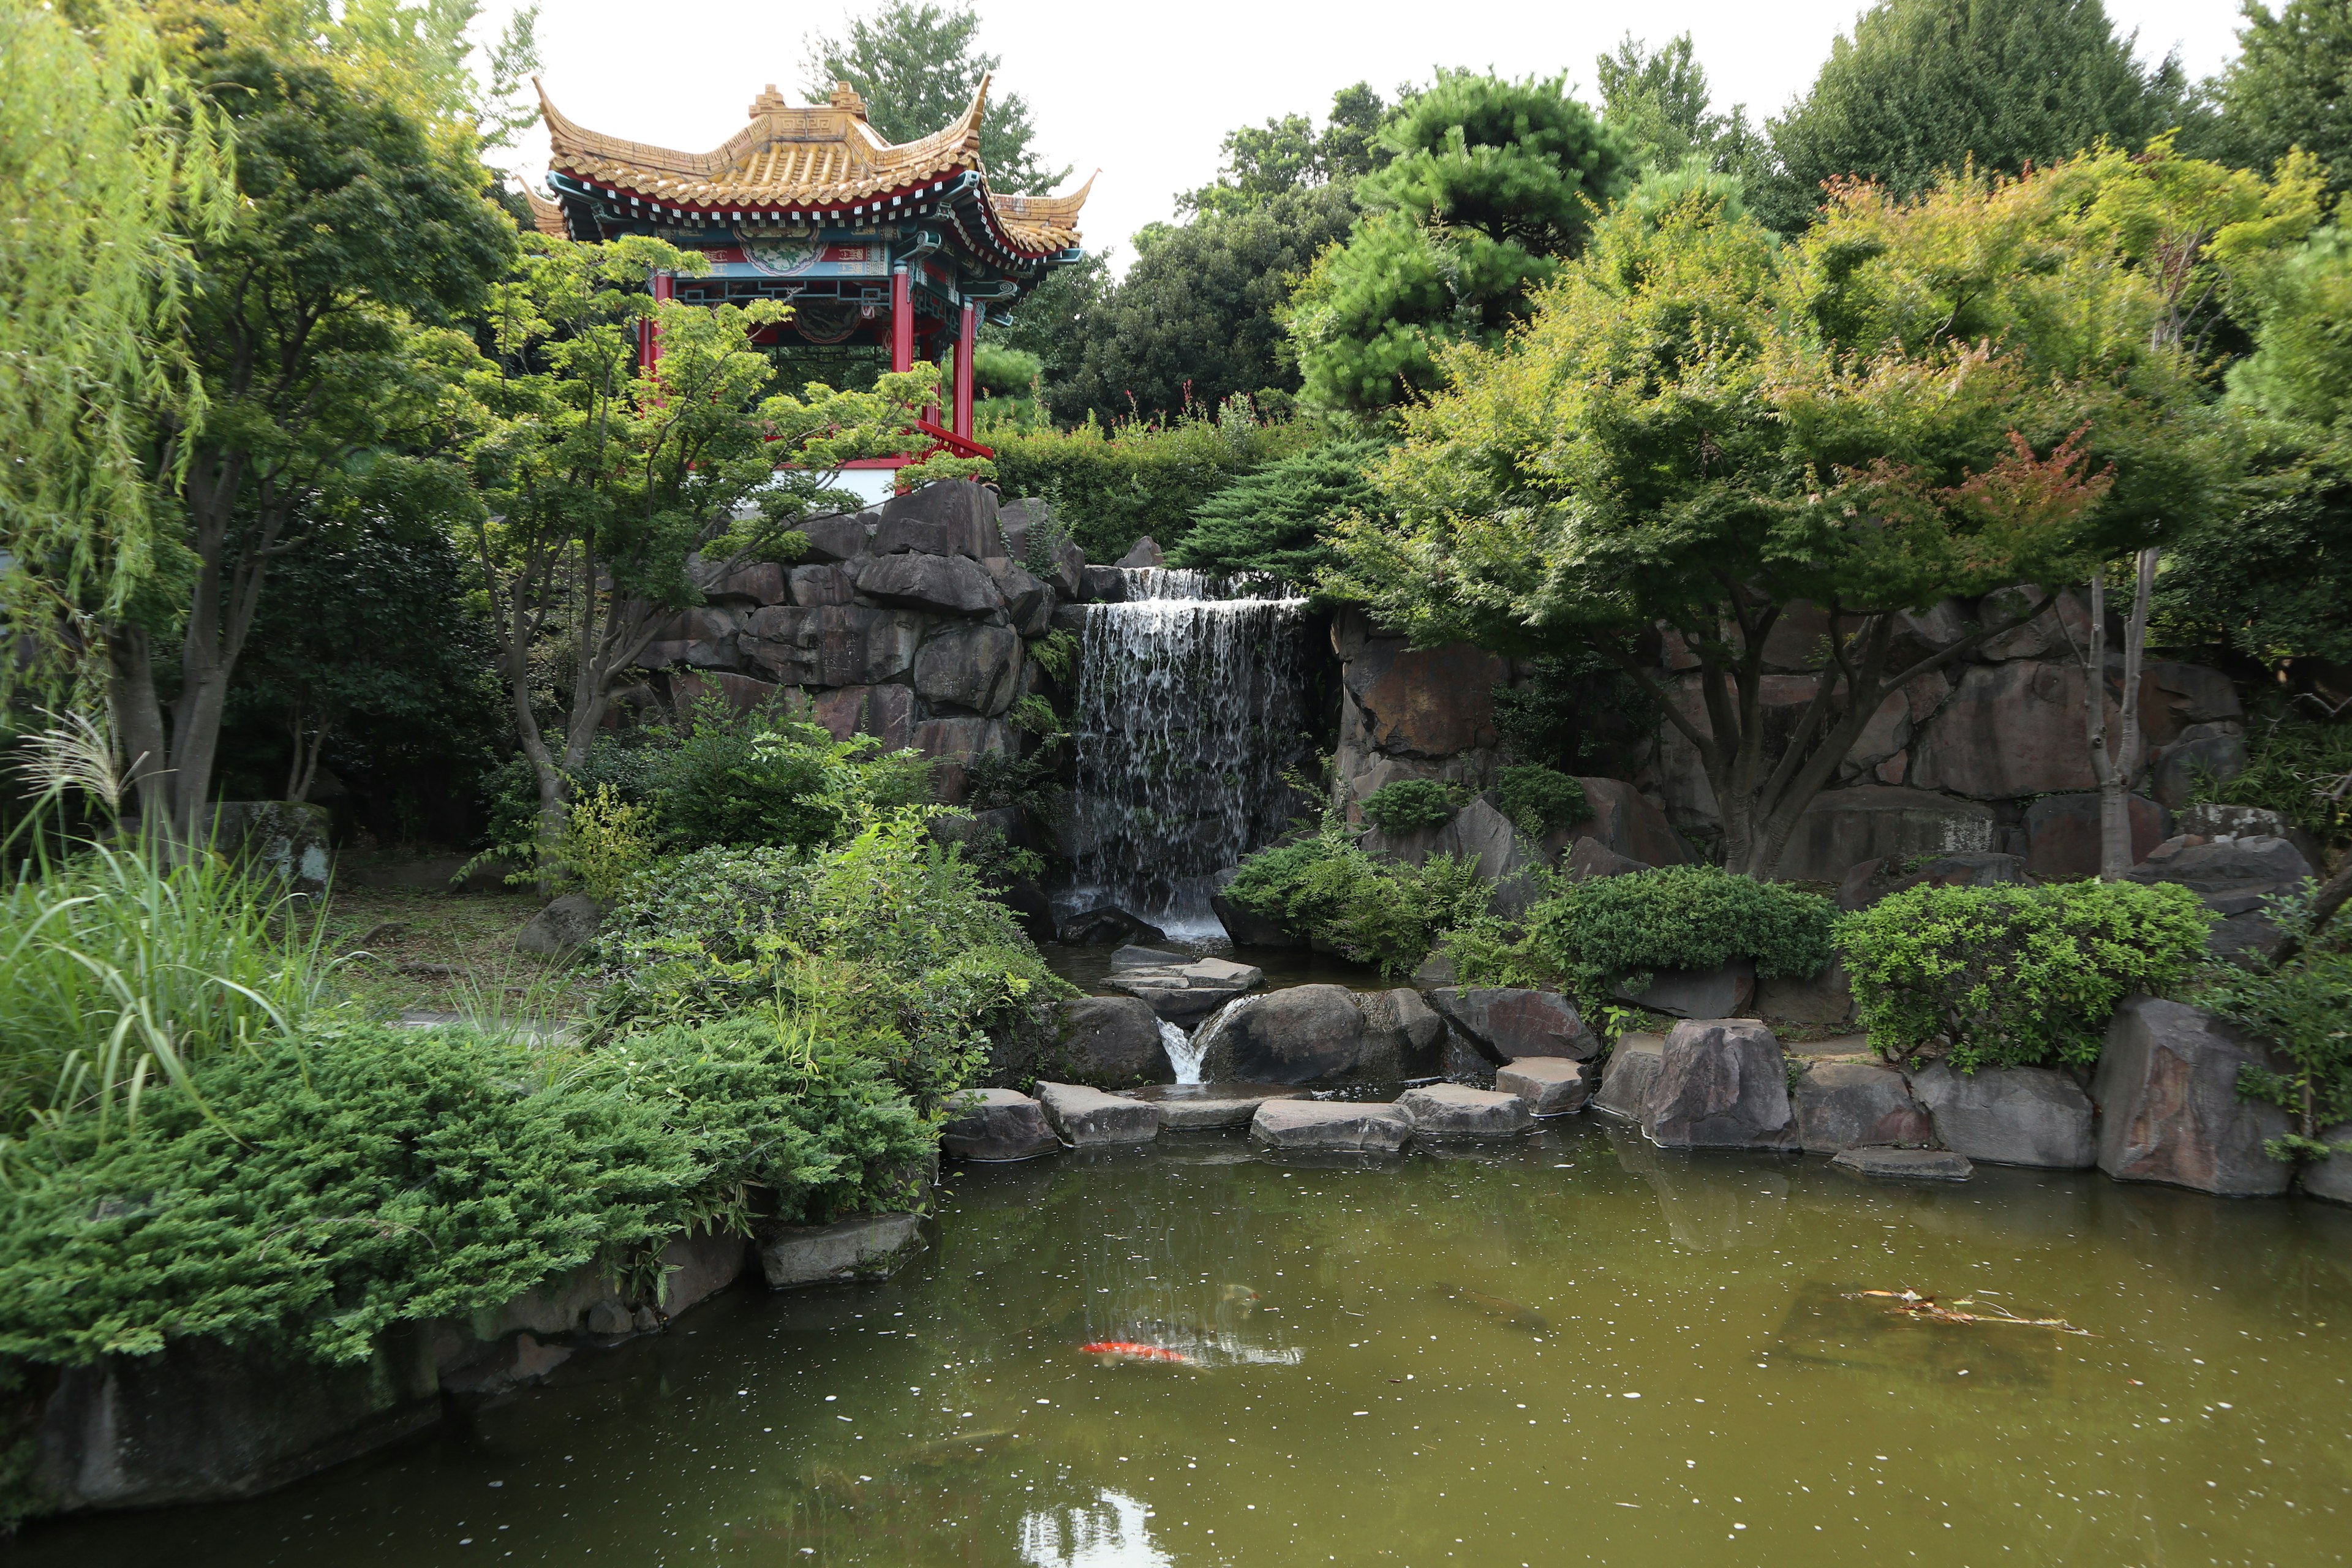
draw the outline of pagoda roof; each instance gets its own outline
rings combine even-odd
[[[1001,195],[988,189],[979,145],[990,80],[985,74],[964,113],[938,132],[904,143],[889,143],[866,122],[864,101],[846,83],[838,83],[828,103],[812,106],[788,105],[771,83],[751,104],[747,125],[713,151],[696,154],[614,137],[583,128],[561,113],[540,86],[541,108],[551,139],[551,167],[581,182],[653,203],[707,214],[751,208],[827,213],[908,196],[969,173],[977,176],[986,215],[1013,249],[1034,256],[1050,255],[1079,244],[1077,219],[1093,183],[1063,196]],[[542,232],[563,233],[561,207],[534,195],[533,215]]]

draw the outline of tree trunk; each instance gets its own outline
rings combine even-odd
[[[2115,744],[2109,747],[2106,710],[2105,648],[2106,634],[2104,570],[2095,571],[2090,584],[2092,624],[2086,658],[2086,738],[2100,804],[2100,876],[2103,880],[2120,880],[2134,864],[2131,816],[2132,788],[2141,767],[2144,741],[2138,700],[2158,552],[2151,546],[2137,553],[2133,609],[2127,624]]]
[[[110,707],[125,757],[126,779],[138,799],[142,836],[158,844],[171,838],[165,827],[170,811],[170,767],[161,709],[154,680],[150,637],[142,627],[119,626],[106,633],[110,667]]]

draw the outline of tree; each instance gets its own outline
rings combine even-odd
[[[2177,352],[2099,353],[2157,309],[2144,288],[2096,251],[2053,245],[1992,203],[1982,184],[1906,205],[1871,186],[1843,186],[1817,235],[1790,247],[1703,190],[1655,212],[1630,204],[1601,222],[1586,254],[1542,292],[1527,331],[1496,348],[1465,342],[1444,352],[1445,390],[1402,416],[1407,441],[1375,475],[1381,506],[1341,526],[1342,569],[1329,583],[1423,645],[1465,638],[1532,657],[1589,647],[1634,680],[1698,754],[1721,813],[1726,866],[1769,877],[1802,814],[1887,696],[2005,627],[1990,624],[1937,647],[1906,613],[2021,581],[2066,582],[2158,531],[2168,510],[2197,509],[2210,488],[2210,445],[2184,414],[2194,384]],[[1768,745],[1761,698],[1765,638],[1801,601],[1822,613],[1823,673],[1776,756]],[[1678,636],[1698,668],[1679,690],[1661,680],[1649,640],[1664,628]]]
[[[2340,196],[2352,187],[2352,5],[2346,0],[2289,0],[2275,15],[2259,0],[2243,0],[2244,25],[2239,31],[2240,52],[2214,83],[2229,142],[2252,165],[2266,169],[2297,147],[2315,154],[2323,164],[2330,195]]]
[[[1594,217],[1627,184],[1627,156],[1617,136],[1564,91],[1564,78],[1514,82],[1464,71],[1441,71],[1434,85],[1400,107],[1382,127],[1380,142],[1394,155],[1389,164],[1356,182],[1356,198],[1367,211],[1345,246],[1324,254],[1293,296],[1287,320],[1308,400],[1334,411],[1371,412],[1435,385],[1438,346],[1457,340],[1489,342],[1525,313],[1529,291],[1577,249]]]
[[[1385,165],[1391,154],[1376,139],[1388,111],[1379,94],[1365,81],[1337,91],[1326,126],[1318,132],[1310,117],[1295,113],[1229,132],[1223,142],[1221,172],[1216,182],[1178,198],[1178,210],[1227,216],[1256,207],[1286,194],[1322,185],[1347,185]]]
[[[1001,57],[974,48],[981,18],[970,5],[916,5],[910,0],[887,0],[872,16],[852,18],[844,36],[816,36],[810,44],[804,89],[814,102],[825,102],[837,82],[846,81],[865,100],[867,122],[892,142],[909,142],[938,132],[965,112],[984,77],[1001,68]],[[1006,192],[1045,193],[1067,177],[1070,168],[1050,169],[1038,158],[1028,103],[1020,93],[993,92],[982,121],[981,156],[993,188]]]
[[[1680,34],[1659,50],[1648,53],[1628,32],[1613,53],[1596,57],[1603,122],[1620,133],[1633,166],[1646,173],[1678,170],[1695,158],[1711,173],[1746,173],[1764,156],[1763,137],[1748,121],[1745,106],[1735,106],[1727,116],[1712,112],[1706,72],[1694,58],[1691,35]]]
[[[2189,110],[2188,85],[2175,58],[2145,70],[2134,57],[2137,35],[2116,37],[2100,0],[1880,0],[1835,42],[1810,92],[1767,128],[1780,176],[1749,195],[1768,222],[1786,233],[1807,226],[1827,181],[1852,176],[1879,181],[1898,197],[1916,195],[1963,166],[2011,174],[2072,155],[2106,140],[2134,147],[2183,122]]]
[[[1361,437],[1330,440],[1255,470],[1194,509],[1194,524],[1170,553],[1170,563],[1181,567],[1269,574],[1304,587],[1312,587],[1322,574],[1338,563],[1326,536],[1330,519],[1370,504],[1373,499],[1367,470],[1385,453],[1381,443]]]

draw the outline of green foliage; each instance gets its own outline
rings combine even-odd
[[[612,903],[634,876],[649,868],[656,858],[650,830],[653,811],[648,805],[623,804],[610,784],[598,784],[593,791],[574,799],[569,809],[566,831],[556,849],[563,868],[579,881],[583,892],[601,904]]]
[[[1060,768],[1050,749],[1040,749],[1021,756],[1009,752],[983,752],[974,755],[966,765],[967,800],[976,809],[1020,808],[1041,822],[1053,822],[1063,813],[1068,792],[1060,780]]]
[[[1044,431],[1004,437],[996,446],[995,468],[1005,494],[1042,497],[1090,561],[1114,561],[1147,533],[1166,548],[1181,540],[1191,529],[1195,507],[1260,466],[1314,446],[1321,433],[1304,422],[1261,423],[1244,408],[1238,417],[1212,419],[1196,416],[1167,424],[1086,425],[1066,432]]]
[[[1460,803],[1461,790],[1440,780],[1401,779],[1383,785],[1361,803],[1363,817],[1386,833],[1402,834],[1449,821]]]
[[[1231,572],[1264,572],[1302,587],[1311,587],[1321,574],[1338,561],[1326,538],[1329,519],[1370,506],[1374,496],[1366,472],[1386,449],[1381,443],[1366,438],[1339,438],[1265,465],[1194,509],[1192,528],[1169,553],[1171,565]]]
[[[1386,163],[1393,154],[1379,142],[1378,132],[1389,111],[1379,93],[1365,81],[1337,91],[1325,127],[1318,132],[1309,116],[1291,114],[1233,131],[1223,139],[1221,172],[1215,183],[1178,198],[1179,209],[1207,215],[1229,215],[1265,205],[1286,194],[1320,186],[1345,187]]]
[[[1072,687],[1083,647],[1077,637],[1066,629],[1057,628],[1029,645],[1029,656],[1056,685],[1067,689]]]
[[[2207,775],[2199,779],[2194,796],[2200,801],[2260,807],[2275,812],[2332,850],[2352,847],[2352,792],[2344,782],[2352,775],[2352,722],[2324,723],[2288,714],[2250,732],[2248,763],[2244,772],[2224,782]]]
[[[2119,1000],[2135,991],[2158,994],[2189,977],[2203,961],[2212,915],[2193,893],[2179,885],[2084,881],[2031,887],[1916,887],[1838,919],[1836,942],[1852,981],[1859,1018],[1877,1049],[1896,1059],[1940,1050],[1963,1072],[1983,1066],[2088,1065],[2096,1060],[2109,1017]]]
[[[1612,662],[1588,647],[1520,661],[1528,678],[1518,686],[1496,685],[1492,692],[1497,733],[1506,745],[1521,757],[1575,767],[1606,754],[1618,754],[1654,728],[1657,711],[1641,686]]]
[[[0,1205],[0,1290],[13,1305],[0,1331],[0,1354],[77,1365],[108,1353],[152,1354],[171,1339],[209,1336],[235,1344],[280,1345],[324,1361],[362,1360],[386,1327],[499,1306],[559,1273],[594,1261],[618,1271],[690,1223],[744,1226],[755,1204],[785,1218],[824,1220],[846,1208],[907,1205],[897,1173],[929,1151],[929,1129],[875,1068],[774,1018],[747,1017],[701,1028],[668,1027],[591,1053],[446,1030],[337,1028],[215,1060],[194,1076],[197,1092],[159,1091],[135,1130],[101,1142],[88,1116],[49,1127],[18,1151]]]
[[[2198,1001],[2271,1043],[2291,1066],[2284,1074],[2251,1062],[2241,1066],[2240,1095],[2265,1100],[2289,1111],[2296,1121],[2294,1131],[2265,1145],[2272,1157],[2289,1160],[2325,1159],[2348,1146],[2327,1144],[2324,1134],[2352,1118],[2352,945],[2342,935],[2313,932],[2312,908],[2315,885],[2307,880],[2300,889],[2268,900],[2267,910],[2281,931],[2294,941],[2297,952],[2285,965],[2273,966],[2256,952],[2231,965],[2217,965]]]
[[[1041,739],[1053,739],[1067,732],[1066,728],[1048,700],[1042,695],[1031,694],[1018,700],[1010,706],[1006,717],[1015,727]]]
[[[1037,354],[994,342],[975,343],[973,357],[974,385],[985,395],[992,397],[1017,397],[1028,395],[1044,374],[1043,361]]]
[[[1547,765],[1533,763],[1508,764],[1500,769],[1496,779],[1502,813],[1525,833],[1538,837],[1548,830],[1570,826],[1591,816],[1585,792],[1578,780]]]
[[[2117,37],[2100,0],[1880,0],[1836,39],[1809,93],[1768,128],[1781,174],[1768,188],[1750,192],[1773,226],[1792,233],[1810,222],[1825,182],[1849,175],[1879,182],[1895,196],[1911,196],[1972,161],[1978,170],[2016,174],[2031,164],[2046,165],[2110,140],[2135,148],[2182,122],[2188,87],[2176,58],[2145,70],[2133,57],[2133,37]]]
[[[2315,154],[2325,165],[2330,194],[2340,195],[2352,188],[2352,120],[2345,110],[2345,86],[2352,78],[2352,14],[2337,0],[2288,0],[2274,12],[2258,0],[2245,0],[2238,52],[2214,84],[2225,119],[2225,138],[2236,154],[2253,166],[2268,168],[2296,147]]]
[[[1818,894],[1704,866],[1675,866],[1568,884],[1528,910],[1519,959],[1561,976],[1580,995],[1599,999],[1618,989],[1639,989],[1659,970],[1708,970],[1740,958],[1751,959],[1759,977],[1812,976],[1828,963],[1833,907]]]
[[[845,846],[814,855],[785,847],[700,850],[668,863],[658,877],[641,879],[608,917],[597,939],[608,984],[599,1005],[607,1025],[635,1026],[726,1016],[753,1005],[801,1004],[824,994],[843,998],[839,1026],[927,1108],[966,1085],[985,1058],[987,1028],[1009,1026],[1023,1008],[1071,993],[1046,967],[1009,911],[988,898],[976,870],[929,833],[923,810],[908,809],[876,817]]]
[[[1492,889],[1477,877],[1475,862],[1438,854],[1418,867],[1373,858],[1360,848],[1335,815],[1327,817],[1318,833],[1270,847],[1244,860],[1225,896],[1293,931],[1391,975],[1410,973],[1425,957],[1441,934],[1486,916]]]
[[[1658,50],[1647,51],[1628,33],[1613,53],[1599,56],[1596,64],[1603,122],[1620,136],[1631,166],[1646,174],[1681,170],[1695,160],[1700,168],[1717,174],[1744,174],[1759,169],[1764,159],[1763,138],[1748,121],[1744,106],[1736,106],[1727,116],[1712,112],[1706,69],[1696,61],[1690,34],[1677,36]]]
[[[808,52],[804,87],[812,103],[828,102],[837,81],[845,81],[863,98],[866,121],[889,142],[907,142],[935,134],[951,124],[969,108],[984,75],[1001,70],[1002,58],[974,47],[981,19],[972,6],[888,0],[870,16],[852,17],[844,36],[814,37]],[[980,125],[980,156],[995,190],[1043,194],[1066,178],[1069,169],[1054,170],[1040,161],[1027,100],[997,86],[992,91]]]

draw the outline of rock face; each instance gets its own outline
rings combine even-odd
[[[1360,715],[1359,721],[1370,743],[1381,752],[1439,759],[1495,743],[1491,689],[1509,674],[1506,658],[1464,643],[1431,649],[1411,649],[1402,638],[1373,637],[1343,667],[1343,682],[1349,704]]]
[[[1752,960],[1742,958],[1706,971],[1667,970],[1655,973],[1647,987],[1638,991],[1622,990],[1616,994],[1619,1000],[1680,1018],[1725,1018],[1748,1006],[1754,995],[1755,983]]]
[[[1212,880],[1211,907],[1231,939],[1238,947],[1297,948],[1308,945],[1303,939],[1295,936],[1276,921],[1255,913],[1232,900],[1226,891],[1238,873],[1238,867],[1218,872]]]
[[[967,1091],[958,1099],[958,1116],[942,1127],[940,1151],[956,1158],[982,1162],[1019,1161],[1058,1151],[1062,1144],[1048,1125],[1038,1100],[1005,1088]]]
[[[1775,872],[1780,879],[1841,881],[1853,867],[1864,860],[1979,852],[1996,848],[1993,811],[1988,806],[1918,789],[1885,784],[1869,784],[1824,792],[1807,806]],[[2079,718],[2074,743],[2081,747]]]
[[[1968,668],[1925,738],[1914,746],[1913,783],[1979,799],[2018,798],[2095,788],[2083,731],[2087,681],[2081,667],[2070,661],[2044,663],[2016,661]]]
[[[874,552],[885,556],[900,552],[919,552],[940,556],[962,556],[975,561],[1006,554],[997,526],[998,506],[995,491],[971,480],[953,480],[930,484],[912,493],[894,497],[883,502],[873,539]]]
[[[1664,812],[1630,783],[1621,779],[1579,776],[1591,816],[1567,828],[1561,837],[1571,845],[1589,837],[1609,855],[1645,867],[1689,863],[1700,858],[1669,823]]]
[[[1180,1024],[1191,1024],[1263,982],[1264,973],[1258,968],[1213,957],[1201,959],[1130,946],[1115,954],[1108,984],[1141,1000],[1158,1017]]]
[[[1534,1118],[1517,1093],[1500,1090],[1489,1091],[1452,1084],[1440,1084],[1411,1089],[1397,1100],[1397,1107],[1412,1123],[1416,1134],[1424,1138],[1486,1138],[1512,1136],[1531,1130]]]
[[[1579,881],[1629,874],[1653,868],[1645,863],[1614,852],[1591,837],[1575,838],[1564,859],[1560,874],[1569,881]]]
[[[1055,1068],[1076,1081],[1104,1087],[1167,1080],[1173,1073],[1153,1005],[1139,997],[1087,997],[1067,999],[1061,1004]]]
[[[888,1278],[919,1248],[919,1216],[908,1214],[853,1216],[826,1226],[777,1227],[760,1237],[759,1254],[764,1277],[772,1289]]]
[[[1541,1118],[1569,1114],[1583,1110],[1600,1076],[1594,1065],[1560,1057],[1528,1057],[1499,1069],[1495,1078],[1496,1091],[1516,1095],[1534,1117]]]
[[[2301,1189],[2313,1197],[2341,1204],[2352,1204],[2352,1152],[2346,1152],[2342,1146],[2352,1143],[2352,1123],[2341,1123],[2323,1130],[2322,1139],[2339,1150],[2326,1159],[2304,1165],[2300,1172]]]
[[[1205,1084],[1156,1084],[1122,1091],[1126,1096],[1158,1107],[1163,1131],[1185,1131],[1249,1125],[1259,1107],[1273,1100],[1305,1099],[1309,1092],[1302,1089],[1264,1084],[1213,1083]]]
[[[1820,974],[1808,978],[1775,977],[1759,981],[1755,1000],[1758,1012],[1766,1018],[1801,1024],[1837,1027],[1852,1024],[1854,1015],[1854,1003],[1849,976],[1841,959],[1833,957]]]
[[[1268,1101],[1257,1110],[1250,1125],[1252,1141],[1271,1150],[1388,1154],[1401,1152],[1412,1138],[1412,1125],[1396,1105],[1289,1100]]]
[[[2101,1109],[2097,1164],[2117,1180],[2165,1183],[2222,1195],[2269,1195],[2285,1191],[2293,1173],[2292,1167],[2263,1153],[2263,1142],[2290,1130],[2287,1114],[2274,1106],[2240,1099],[2236,1090],[2242,1066],[2272,1066],[2265,1054],[2203,1008],[2137,995],[2117,1008],[2108,1030],[2093,1090]]]
[[[955,556],[911,553],[882,556],[864,563],[856,579],[859,593],[885,604],[959,616],[1003,612],[1004,605],[991,575],[974,560]]]
[[[1844,1150],[1834,1156],[1832,1164],[1868,1176],[1887,1179],[1912,1180],[1962,1181],[1970,1178],[1974,1170],[1965,1156],[1948,1151],[1910,1148],[1862,1147]]]
[[[1964,1075],[1939,1062],[1909,1075],[1911,1093],[1927,1110],[1936,1142],[1975,1161],[2056,1169],[2084,1169],[2095,1163],[2093,1105],[2074,1081],[2063,1073],[2043,1068],[1987,1068]]]
[[[1280,990],[1240,1005],[1210,1027],[1213,1032],[1202,1045],[1202,1077],[1210,1081],[1242,1080],[1291,1085],[1390,1081],[1412,1076],[1430,1066],[1442,1032],[1439,1019],[1409,990],[1360,997],[1336,984],[1309,984]]]
[[[990,718],[1003,713],[1018,693],[1024,648],[1020,636],[1009,627],[969,624],[952,628],[923,643],[913,660],[915,691],[928,703],[966,710]]]
[[[2292,890],[2313,873],[2309,863],[2293,843],[2281,837],[2243,837],[2200,842],[2186,836],[2167,841],[2125,875],[2128,880],[2148,884],[2169,882],[2186,886],[2221,919],[2209,937],[2209,946],[2217,956],[2232,957],[2246,952],[2275,952],[2280,935],[2263,908],[2266,898]]]
[[[1796,1134],[1788,1091],[1786,1062],[1777,1038],[1762,1025],[1743,1019],[1684,1020],[1667,1036],[1642,1122],[1650,1138],[1663,1147],[1781,1149],[1795,1145]]]
[[[1431,991],[1430,999],[1448,1021],[1476,1043],[1491,1059],[1507,1063],[1532,1057],[1560,1057],[1586,1060],[1598,1054],[1601,1044],[1567,998],[1556,993],[1514,988],[1460,988],[1448,986]]]
[[[2028,868],[2023,857],[1991,850],[1939,856],[1906,869],[1911,862],[1902,858],[1885,857],[1858,863],[1850,868],[1837,889],[1837,903],[1842,910],[1852,911],[1869,907],[1885,898],[1920,885],[1981,887],[2024,884]]]
[[[1156,1106],[1085,1086],[1042,1081],[1035,1087],[1047,1121],[1067,1144],[1079,1148],[1151,1142],[1158,1134],[1161,1115]]]
[[[2042,879],[2066,879],[2097,875],[2100,867],[2102,837],[2100,795],[2094,793],[2043,796],[2028,806],[2024,818],[2026,871]],[[2163,841],[2168,813],[2162,805],[2143,796],[2128,796],[2133,861],[2141,860]]]
[[[1821,1062],[1813,1065],[1796,1080],[1794,1108],[1799,1145],[1809,1152],[1831,1153],[1864,1146],[1927,1144],[1934,1139],[1928,1116],[1914,1100],[1903,1075],[1892,1067],[1864,1062]]]
[[[1607,1059],[1601,1090],[1592,1102],[1595,1110],[1619,1119],[1639,1122],[1643,1119],[1651,1091],[1657,1081],[1663,1063],[1664,1037],[1652,1034],[1630,1033],[1620,1037]]]
[[[516,936],[513,943],[519,952],[551,957],[572,952],[592,940],[601,925],[604,912],[601,905],[584,894],[576,893],[561,896],[540,911]]]
[[[922,631],[921,618],[907,613],[853,605],[808,607],[769,606],[753,613],[740,641],[745,653],[761,673],[779,683],[829,687],[878,684],[896,680],[909,670]]]

